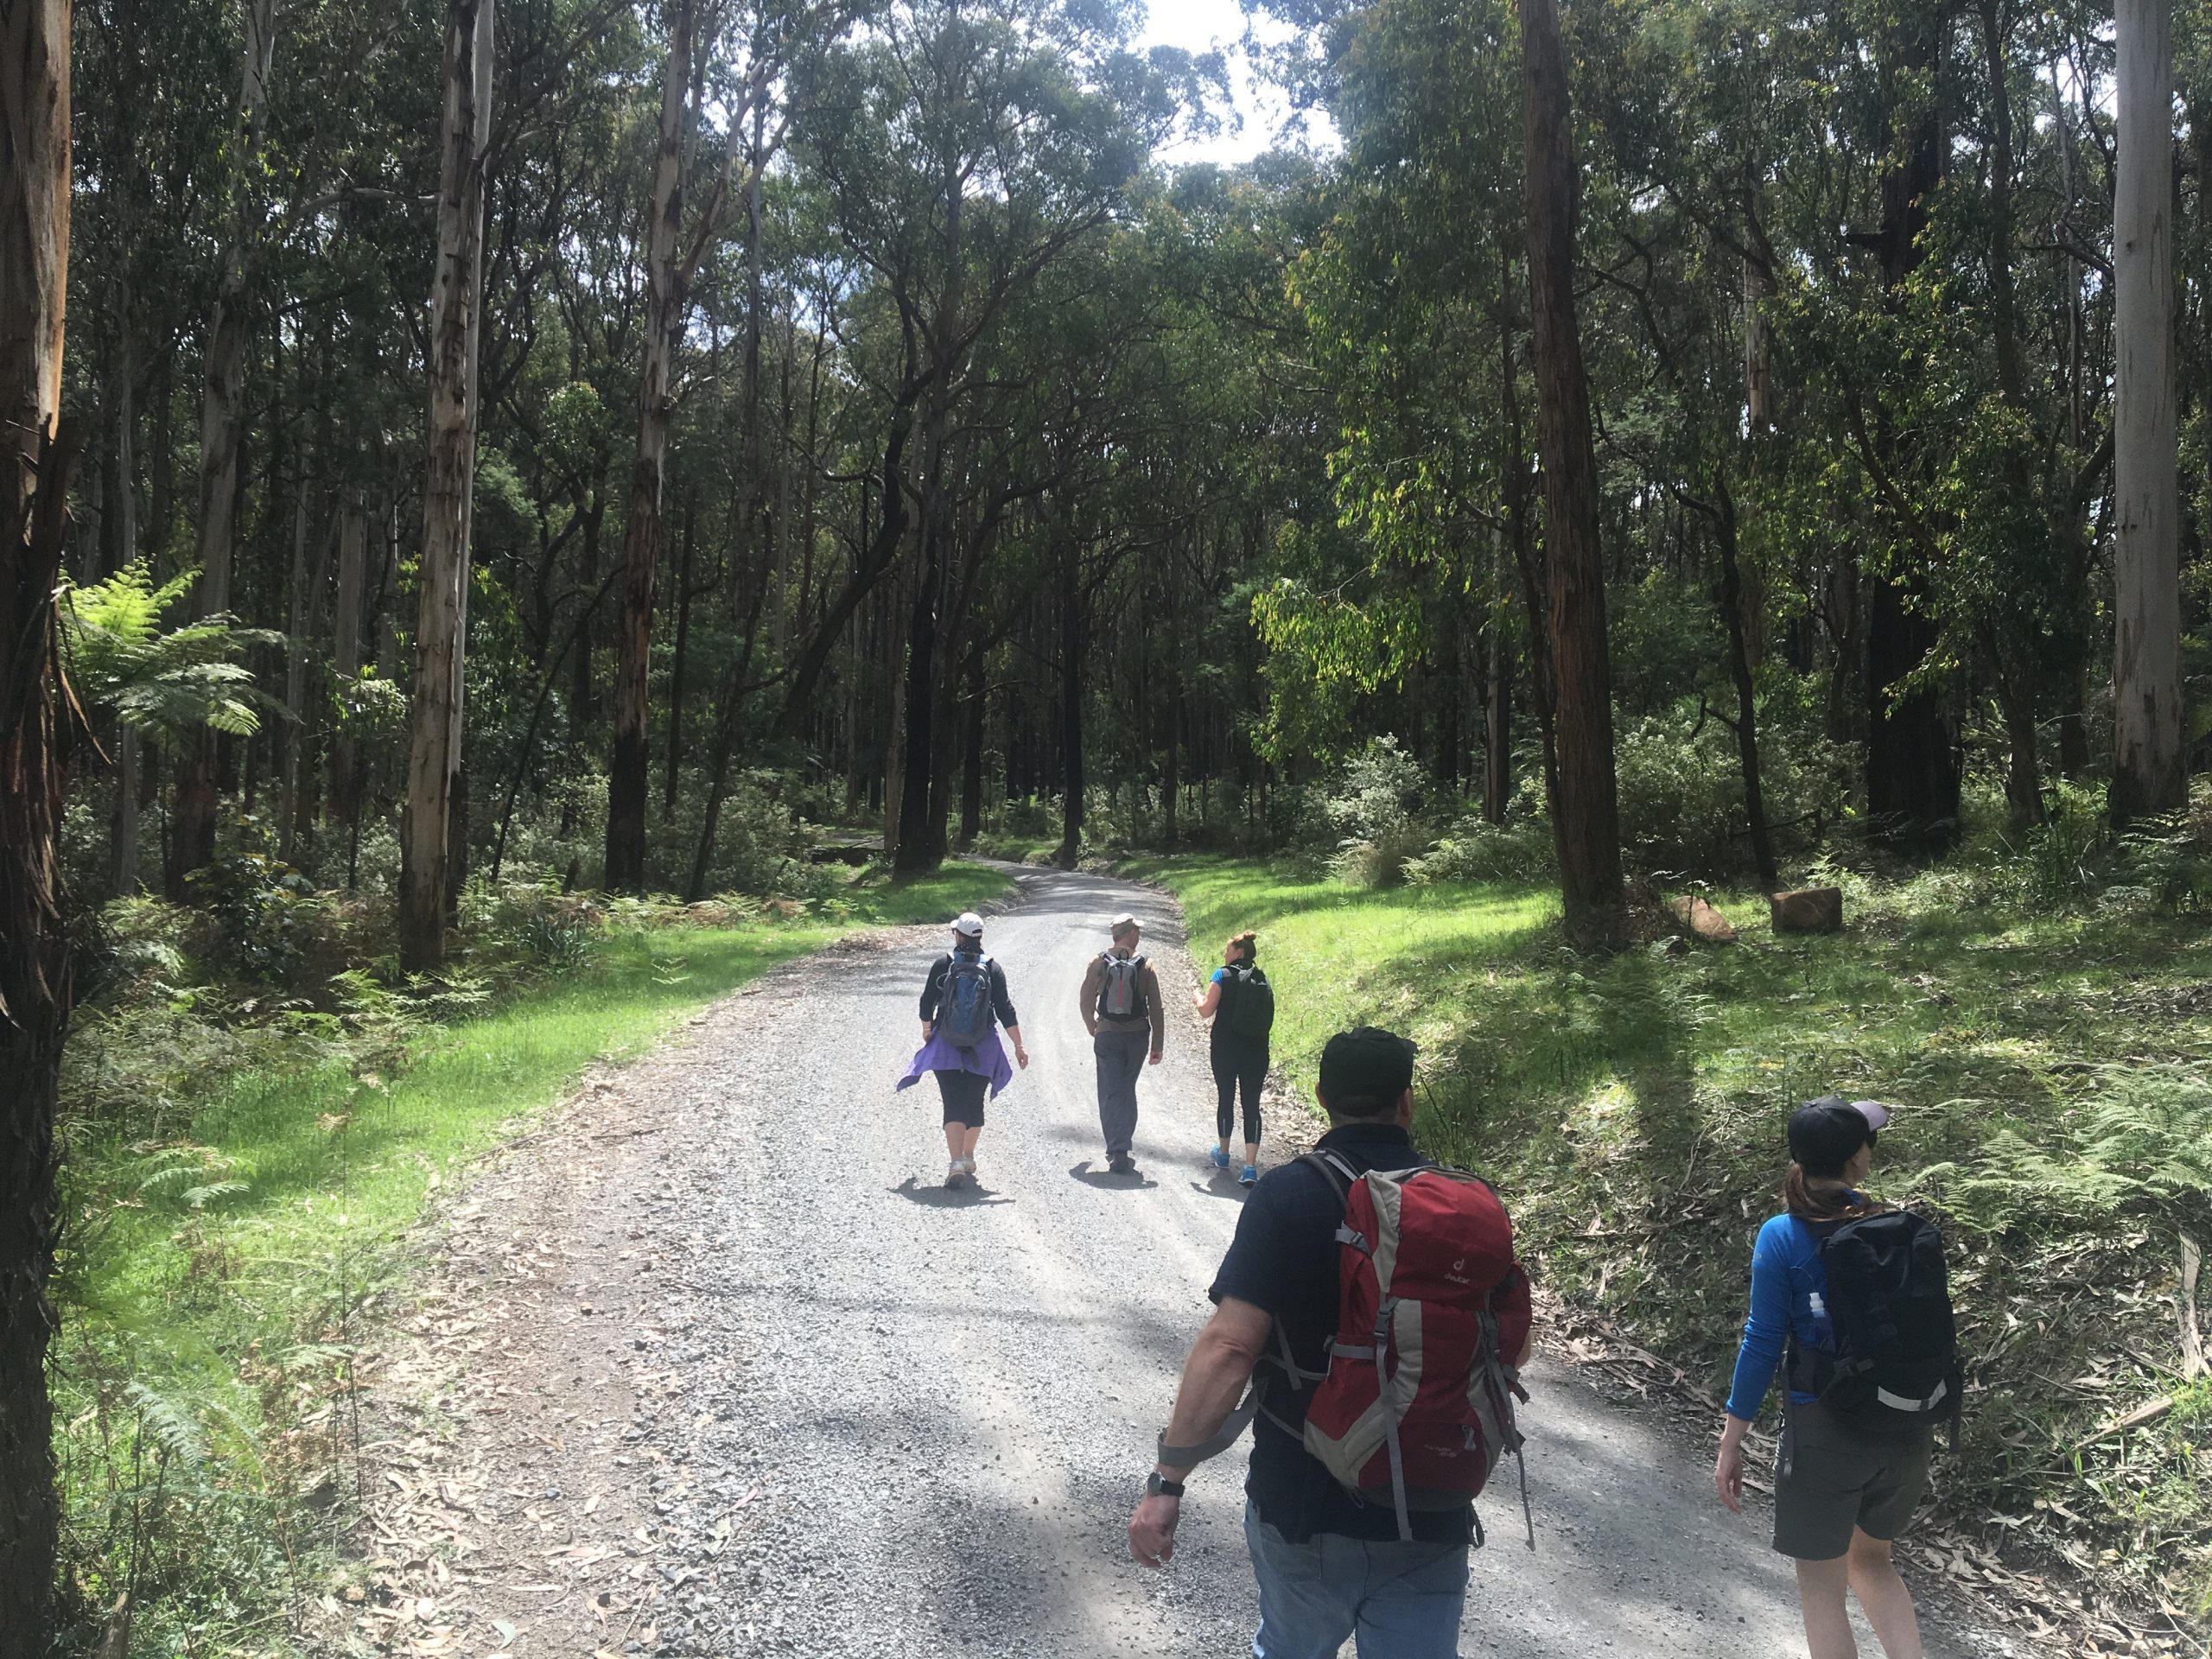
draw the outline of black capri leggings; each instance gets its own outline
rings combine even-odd
[[[981,1074],[957,1070],[940,1069],[933,1073],[939,1085],[944,1108],[944,1122],[947,1126],[957,1122],[970,1128],[981,1128],[984,1122],[984,1109],[989,1079]]]
[[[1266,1043],[1216,1037],[1211,1047],[1211,1065],[1217,1089],[1217,1132],[1222,1140],[1228,1141],[1235,1123],[1237,1093],[1242,1090],[1243,1139],[1247,1144],[1257,1144],[1262,1137],[1261,1091],[1270,1058]]]

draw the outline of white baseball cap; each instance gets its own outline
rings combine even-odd
[[[953,931],[965,937],[981,938],[984,930],[982,919],[973,911],[962,913],[952,924]]]

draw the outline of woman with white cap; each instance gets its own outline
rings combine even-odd
[[[1014,1074],[997,1031],[1001,1025],[1013,1046],[1014,1063],[1025,1070],[1028,1061],[1002,966],[982,953],[983,923],[979,915],[965,912],[953,922],[952,949],[933,963],[919,1000],[923,1043],[896,1088],[904,1090],[926,1072],[935,1074],[943,1100],[944,1132],[949,1160],[945,1186],[956,1189],[976,1176],[975,1150],[983,1125],[985,1098],[1002,1092]]]
[[[1721,1502],[1741,1512],[1745,1433],[1760,1412],[1786,1348],[1790,1356],[1781,1451],[1776,1471],[1773,1548],[1795,1560],[1810,1659],[1853,1659],[1858,1651],[1847,1607],[1847,1592],[1854,1592],[1888,1659],[1921,1659],[1923,1649],[1911,1597],[1891,1562],[1891,1547],[1929,1486],[1932,1427],[1917,1421],[1871,1430],[1859,1417],[1840,1414],[1815,1390],[1822,1375],[1834,1375],[1837,1339],[1824,1242],[1846,1224],[1892,1213],[1861,1194],[1878,1134],[1891,1120],[1884,1105],[1829,1096],[1800,1107],[1789,1118],[1785,1209],[1762,1226],[1752,1258],[1751,1308],[1734,1374],[1714,1474]]]

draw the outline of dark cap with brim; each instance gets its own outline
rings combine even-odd
[[[1370,1100],[1395,1103],[1412,1084],[1417,1048],[1412,1041],[1376,1027],[1361,1027],[1331,1036],[1324,1048],[1319,1065],[1319,1092],[1325,1103]]]
[[[1809,1176],[1836,1178],[1861,1147],[1873,1143],[1876,1133],[1890,1122],[1890,1109],[1874,1101],[1848,1102],[1834,1094],[1801,1105],[1789,1117],[1787,1135],[1791,1157]]]

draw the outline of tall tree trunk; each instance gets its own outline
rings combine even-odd
[[[1989,118],[1993,137],[1989,181],[1989,304],[1999,392],[2009,408],[2031,419],[2019,336],[2012,257],[2014,223],[2012,121],[2001,0],[1980,0],[1985,68],[1989,79]],[[2024,830],[2044,819],[2038,749],[2037,690],[2041,677],[2029,663],[2015,660],[2005,638],[1998,636],[1987,665],[2002,707],[2009,751],[2006,780],[2008,821],[2013,830]],[[2034,493],[2024,459],[2017,447],[2007,447],[2004,479],[2008,493],[2017,501],[2031,500]],[[2053,506],[2063,513],[2072,503],[2062,491]],[[2054,535],[2063,542],[2066,525],[2053,525]]]
[[[1486,681],[1484,707],[1484,759],[1483,816],[1491,824],[1503,823],[1511,791],[1510,652],[1501,607],[1494,602],[1484,626],[1484,652]],[[1494,582],[1501,589],[1505,581],[1505,556],[1501,537],[1493,559]]]
[[[2117,0],[2118,166],[2113,237],[2115,337],[2114,490],[2119,512],[2114,546],[2113,771],[2109,796],[2111,816],[2120,824],[2186,805],[2179,657],[2178,497],[2172,277],[2171,88],[2171,0]]]
[[[665,764],[664,819],[673,823],[678,799],[680,768],[683,757],[684,707],[687,683],[691,609],[695,595],[692,589],[696,527],[696,493],[687,494],[684,509],[678,570],[677,620],[669,688],[668,738]]]
[[[1064,531],[1070,538],[1060,594],[1059,690],[1063,784],[1063,829],[1055,861],[1064,869],[1074,870],[1079,860],[1084,822],[1086,779],[1084,771],[1082,664],[1087,649],[1084,596],[1080,583],[1080,567],[1073,550],[1072,531]]]
[[[1615,949],[1624,941],[1625,901],[1618,834],[1603,556],[1599,537],[1597,474],[1573,290],[1577,179],[1563,49],[1555,0],[1520,0],[1525,92],[1525,188],[1533,333],[1545,492],[1548,606],[1559,783],[1554,828],[1567,935],[1580,948]]]
[[[250,340],[250,270],[257,229],[248,202],[257,189],[261,132],[273,56],[273,0],[249,0],[245,10],[239,103],[227,183],[232,194],[226,245],[204,348],[200,454],[197,616],[206,619],[231,610],[238,505],[240,496],[245,368]],[[178,771],[174,852],[169,868],[172,899],[184,897],[183,879],[210,863],[214,853],[218,801],[216,732],[203,728],[184,741]]]
[[[54,1633],[50,1614],[60,1521],[46,1357],[56,1319],[48,1293],[57,1235],[54,1121],[61,1051],[72,1007],[71,955],[63,916],[59,842],[63,798],[55,592],[63,569],[68,475],[75,435],[59,423],[69,238],[71,7],[67,0],[7,0],[0,5],[0,1659],[47,1659]]]
[[[688,306],[678,244],[684,214],[684,175],[690,149],[691,69],[696,11],[696,0],[677,0],[670,13],[670,45],[664,66],[647,243],[644,358],[639,385],[638,437],[626,530],[624,602],[619,633],[604,883],[610,891],[642,891],[645,875],[650,652],[670,426],[674,404],[674,363]]]
[[[1897,576],[1875,582],[1866,620],[1867,810],[1893,844],[1908,852],[1933,855],[1947,849],[1957,834],[1961,773],[1952,718],[1943,694],[1931,688],[1905,688],[1938,641],[1938,632],[1929,613],[1924,575],[1909,565]],[[1922,261],[1921,233],[1928,223],[1928,201],[1942,178],[1943,148],[1938,112],[1916,108],[1892,135],[1895,156],[1882,175],[1883,223],[1878,240],[1885,284],[1894,300]],[[1886,48],[1886,73],[1897,85],[1936,72],[1947,24],[1935,8],[1902,13]],[[1874,442],[1894,452],[1895,438],[1883,430]],[[1901,90],[1891,94],[1902,113],[1909,96]]]
[[[123,281],[118,305],[124,327],[117,369],[117,410],[110,456],[115,480],[104,525],[112,536],[109,575],[139,558],[141,537],[136,484],[137,365],[130,283]],[[140,890],[139,855],[141,835],[141,738],[135,726],[119,724],[117,732],[117,785],[111,830],[110,892],[118,896],[132,896]]]
[[[448,0],[443,60],[443,109],[437,253],[429,340],[430,404],[411,742],[402,838],[399,921],[401,964],[409,972],[433,971],[444,963],[454,782],[461,766],[462,697],[470,513],[478,416],[477,377],[484,214],[484,171],[490,124],[495,0]]]
[[[286,649],[285,706],[290,718],[285,726],[278,823],[280,853],[289,862],[296,852],[298,791],[302,759],[311,728],[305,695],[313,602],[316,594],[309,567],[308,493],[303,469],[301,485],[296,495]]]
[[[901,797],[893,867],[899,874],[914,874],[935,867],[930,841],[930,793],[938,683],[937,644],[950,541],[946,497],[947,438],[957,338],[960,328],[964,190],[950,157],[944,163],[945,286],[933,322],[931,352],[934,377],[924,412],[925,487],[920,523],[920,563],[909,629],[905,715],[904,766],[906,786]]]
[[[959,849],[964,852],[970,849],[980,833],[983,791],[987,702],[984,652],[979,648],[969,653],[964,692],[964,728]]]
[[[333,620],[331,672],[334,690],[342,697],[348,696],[363,667],[362,627],[365,584],[368,526],[359,500],[349,496],[340,505],[336,524],[336,590]],[[329,796],[333,810],[351,836],[361,810],[363,790],[359,749],[348,721],[341,720],[333,734],[329,753]]]
[[[1727,634],[1731,673],[1737,696],[1737,714],[1734,724],[1753,861],[1764,888],[1771,893],[1781,883],[1764,805],[1758,732],[1754,674],[1745,644],[1744,587],[1738,558],[1737,509],[1724,471],[1716,467],[1714,481],[1716,498],[1715,528],[1721,571],[1716,598]]]

